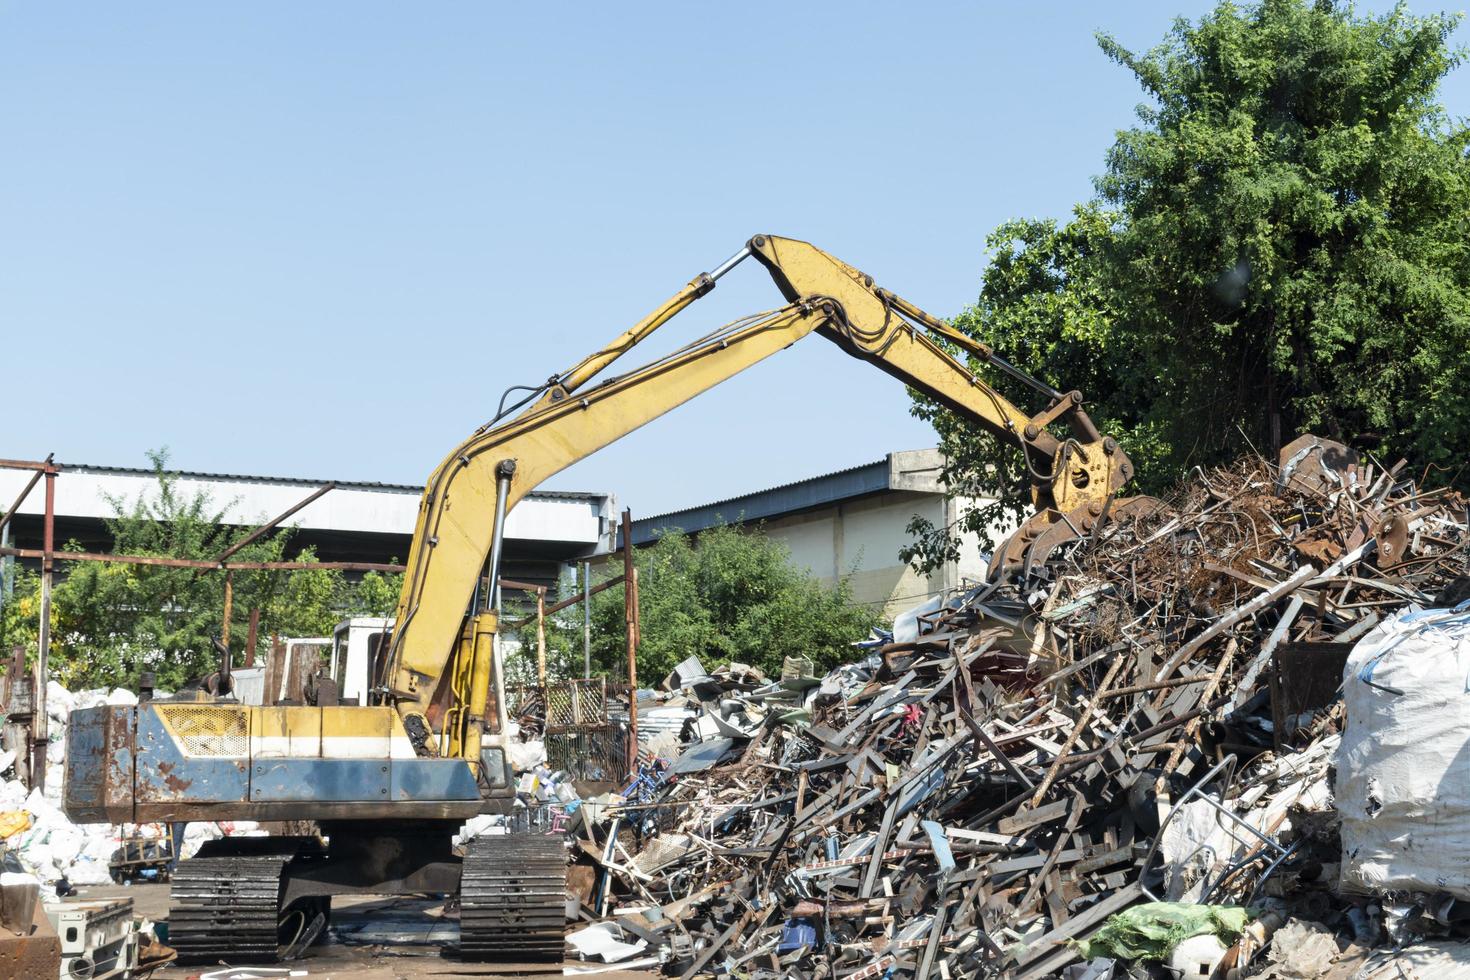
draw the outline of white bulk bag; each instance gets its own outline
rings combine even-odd
[[[1341,820],[1343,890],[1368,894],[1396,891],[1442,892],[1470,900],[1470,613],[1463,605],[1455,609],[1408,610],[1380,624],[1354,646],[1344,669],[1345,726],[1337,760],[1336,798]]]

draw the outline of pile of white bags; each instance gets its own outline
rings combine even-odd
[[[1470,611],[1461,608],[1402,612],[1378,626],[1355,645],[1344,670],[1345,725],[1337,761],[1336,799],[1341,818],[1342,847],[1341,884],[1346,891],[1375,894],[1392,891],[1439,892],[1470,900]]]
[[[66,737],[71,710],[105,704],[128,705],[137,703],[136,695],[124,689],[69,692],[54,680],[47,684],[48,748],[45,791],[30,791],[17,779],[0,782],[0,815],[24,810],[30,817],[30,825],[4,839],[7,849],[15,853],[26,870],[50,885],[63,877],[73,885],[106,884],[110,879],[109,862],[124,837],[160,839],[167,835],[165,826],[157,824],[129,825],[125,828],[106,824],[73,824],[62,810]],[[241,821],[232,823],[192,823],[187,826],[181,851],[184,858],[193,855],[205,840],[227,835],[254,835],[263,833],[254,822]],[[6,770],[14,762],[12,758],[4,760]]]

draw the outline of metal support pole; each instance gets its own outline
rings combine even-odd
[[[0,561],[0,611],[4,608],[13,594],[14,574],[14,556],[8,553],[11,537],[10,526],[16,513],[38,481],[50,470],[54,469],[53,464],[54,454],[49,454],[41,464],[27,464],[27,468],[35,469],[33,474],[9,509],[0,514],[0,552],[5,552]]]
[[[221,642],[228,651],[230,640],[230,628],[233,609],[233,571],[226,571],[224,585],[222,626],[221,635]],[[222,672],[229,673],[229,665],[225,663],[222,667]]]
[[[32,763],[32,788],[45,789],[48,724],[46,697],[50,635],[50,618],[54,563],[55,479],[58,467],[48,462],[44,471],[45,483],[45,502],[43,532],[43,548],[38,653],[36,666],[37,682],[33,728]]]
[[[582,564],[583,599],[584,680],[591,677],[591,603],[590,562],[585,560]]]
[[[28,468],[34,468],[35,472],[22,490],[9,509],[0,515],[0,525],[8,526],[20,507],[36,484],[52,466],[52,456],[48,455],[47,459],[40,464],[28,464]]]
[[[633,556],[631,511],[625,508],[622,515],[623,555],[625,594],[625,616],[627,655],[627,668],[629,691],[629,774],[637,773],[638,745],[637,680],[636,657],[638,641],[637,618],[638,603],[636,573]]]
[[[546,590],[544,586],[536,589],[537,616],[537,628],[536,632],[537,654],[538,684],[544,689],[547,683],[546,645],[545,638],[545,596]]]
[[[258,634],[260,611],[259,607],[252,607],[249,614],[249,625],[246,644],[244,666],[249,669],[254,666]]]
[[[233,613],[233,572],[227,570],[225,574],[223,605],[223,614],[221,636],[219,647],[220,664],[219,673],[219,693],[223,695],[234,694],[234,690],[232,674],[233,670],[233,655],[230,649],[230,624]]]
[[[13,593],[13,573],[14,557],[5,554],[0,560],[0,613],[5,608]],[[10,547],[10,533],[9,526],[7,523],[0,531],[0,550]]]

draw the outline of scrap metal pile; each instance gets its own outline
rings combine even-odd
[[[747,977],[1045,977],[1109,949],[1098,932],[1114,913],[1151,900],[1270,907],[1370,934],[1368,904],[1339,894],[1329,770],[1342,717],[1335,697],[1345,646],[1409,603],[1429,605],[1465,574],[1469,537],[1463,500],[1311,439],[1287,448],[1278,467],[1252,457],[1224,470],[1196,473],[1168,505],[1138,509],[1021,573],[977,589],[874,644],[866,658],[817,680],[795,664],[775,683],[739,670],[690,682],[670,700],[710,737],[643,771],[621,806],[589,803],[577,829],[585,911],[600,938],[663,954],[671,974]]]

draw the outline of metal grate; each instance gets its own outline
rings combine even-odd
[[[546,691],[546,719],[548,731],[585,726],[601,726],[607,723],[606,683],[604,678],[573,679],[561,684],[549,685]]]
[[[244,711],[237,708],[198,706],[160,707],[158,710],[172,729],[188,755],[199,757],[246,757],[249,753],[248,717]]]
[[[574,731],[546,733],[545,740],[548,765],[551,769],[566,771],[574,780],[622,783],[627,777],[627,732],[619,726],[603,726]]]

